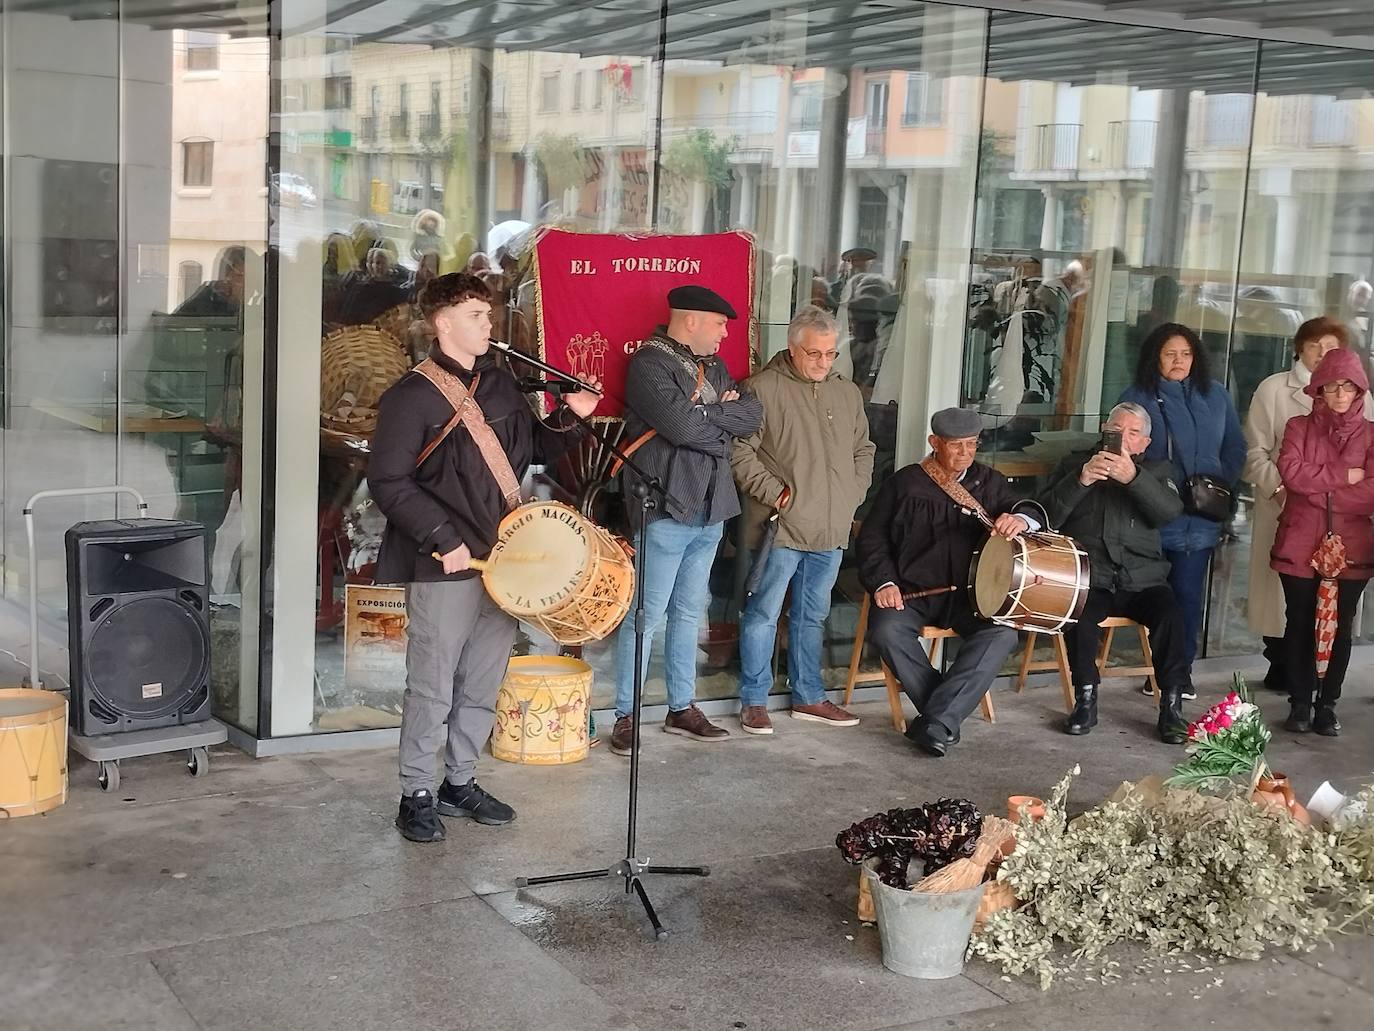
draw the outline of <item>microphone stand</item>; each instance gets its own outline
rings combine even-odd
[[[644,874],[709,876],[708,866],[668,866],[655,864],[636,855],[637,821],[646,622],[644,592],[647,564],[646,531],[649,512],[657,508],[660,498],[666,503],[677,504],[658,478],[649,475],[626,452],[597,433],[588,419],[567,408],[568,412],[615,456],[634,477],[630,490],[638,502],[638,543],[634,555],[635,594],[634,623],[634,660],[632,706],[633,733],[630,760],[626,847],[623,857],[609,867],[514,879],[518,889],[546,884],[599,879],[604,877],[623,878],[627,895],[633,891],[639,899],[653,928],[656,940],[665,940],[669,933],[660,920],[643,883]],[[570,385],[576,384],[579,389],[591,389],[570,374],[512,349],[498,348],[509,356],[526,362]]]

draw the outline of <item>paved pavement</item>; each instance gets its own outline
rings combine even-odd
[[[941,761],[919,756],[890,728],[884,704],[860,705],[861,726],[836,730],[781,717],[776,735],[702,746],[646,728],[639,850],[657,863],[709,863],[709,878],[650,878],[650,892],[673,936],[654,943],[638,904],[610,880],[515,890],[516,876],[610,865],[623,851],[627,763],[599,747],[585,763],[548,770],[483,760],[482,782],[520,810],[506,829],[453,821],[445,844],[410,846],[392,829],[396,790],[393,754],[371,751],[252,760],[228,748],[216,752],[210,776],[192,780],[177,756],[128,761],[118,794],[99,793],[91,764],[73,756],[70,802],[47,816],[13,821],[0,832],[0,1029],[87,1029],[545,1028],[596,1029],[1016,1028],[1020,1031],[1177,1026],[1256,1031],[1318,1025],[1344,1029],[1374,1028],[1374,938],[1347,937],[1315,953],[1190,973],[1179,964],[1108,988],[1082,978],[1043,992],[977,960],[948,982],[911,981],[882,969],[877,932],[853,919],[855,876],[831,845],[838,829],[874,810],[960,794],[995,812],[1009,793],[1043,791],[1076,761],[1084,767],[1074,797],[1087,806],[1125,780],[1165,770],[1178,754],[1152,739],[1150,702],[1121,683],[1107,691],[1100,728],[1081,740],[1057,732],[1059,691],[1042,678],[1018,699],[999,686],[997,725],[969,720],[960,747]],[[1374,749],[1374,678],[1361,648],[1341,715],[1348,731],[1338,740],[1276,734],[1272,757],[1306,793],[1324,778],[1349,788],[1370,778]],[[1211,662],[1197,707],[1225,682],[1225,666]]]

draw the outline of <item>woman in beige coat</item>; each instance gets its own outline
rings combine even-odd
[[[1276,462],[1288,420],[1312,412],[1313,400],[1303,390],[1310,383],[1313,370],[1328,351],[1349,345],[1349,331],[1343,323],[1324,316],[1305,321],[1294,336],[1294,363],[1291,369],[1268,377],[1260,383],[1251,401],[1244,428],[1248,449],[1242,478],[1253,486],[1255,500],[1253,512],[1247,611],[1249,629],[1264,639],[1264,654],[1269,663],[1265,687],[1287,693],[1289,689],[1283,666],[1283,638],[1285,627],[1285,603],[1279,578],[1270,565],[1270,557],[1284,500],[1284,492]]]

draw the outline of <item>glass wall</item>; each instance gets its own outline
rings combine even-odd
[[[669,4],[665,24],[657,1],[611,7],[531,10],[503,4],[422,12],[391,1],[333,19],[287,2],[281,109],[281,176],[301,192],[281,197],[282,341],[278,359],[277,462],[294,475],[277,483],[274,621],[278,637],[297,646],[274,657],[273,735],[396,725],[403,686],[404,638],[395,615],[398,594],[371,584],[381,522],[364,486],[370,425],[342,413],[366,406],[428,351],[430,340],[414,306],[417,292],[434,274],[465,268],[483,275],[498,300],[496,336],[536,349],[538,285],[529,265],[534,228],[548,224],[582,232],[696,234],[739,229],[753,235],[757,364],[785,346],[785,326],[799,306],[814,300],[839,314],[847,367],[868,397],[881,474],[914,457],[930,408],[953,402],[957,354],[930,346],[962,326],[986,14],[953,7],[815,2],[777,11],[760,1]],[[702,699],[735,695],[742,545],[732,524],[716,565],[697,685]],[[846,565],[827,632],[827,663],[847,667],[861,591]],[[598,522],[625,533],[617,484],[611,483],[591,513]],[[597,675],[597,703],[609,700],[611,651],[604,642],[584,650]],[[540,494],[570,500],[580,486],[550,469],[529,485]],[[648,702],[663,701],[661,666],[654,659]],[[839,256],[854,247],[871,248],[876,259],[848,263]],[[551,650],[533,631],[522,648]]]
[[[396,725],[403,679],[404,615],[372,580],[381,520],[364,487],[375,398],[428,351],[414,297],[433,275],[466,267],[483,275],[498,299],[496,335],[530,351],[540,346],[531,240],[542,225],[593,233],[751,234],[757,366],[781,349],[791,314],[810,301],[834,310],[842,327],[842,368],[864,391],[881,476],[922,456],[930,413],[951,403],[980,408],[987,427],[984,456],[1030,491],[1063,452],[1085,440],[1131,378],[1140,339],[1163,320],[1193,325],[1243,416],[1260,379],[1285,367],[1293,328],[1316,313],[1341,317],[1368,356],[1374,257],[1374,73],[1369,53],[927,4],[682,0],[532,7],[502,1],[426,6],[407,0],[340,6],[312,0],[121,16],[68,0],[33,10],[4,9],[4,406],[0,440],[5,590],[22,605],[27,582],[22,503],[39,488],[127,483],[147,494],[155,514],[199,519],[211,533],[216,713],[263,738]],[[1208,647],[1214,655],[1255,651],[1246,623],[1252,495],[1247,487],[1212,567]],[[744,543],[731,524],[713,575],[709,628],[698,657],[701,698],[733,696]],[[62,531],[76,520],[130,510],[107,499],[45,504],[38,513],[39,596],[52,667],[65,671]],[[838,685],[850,658],[861,590],[846,559],[826,631],[827,678]],[[541,496],[576,500],[588,484],[553,466],[526,485]],[[597,522],[624,533],[617,483],[606,484],[588,510]],[[608,647],[592,645],[599,704],[609,695]],[[661,665],[654,659],[648,701],[662,701]],[[521,648],[553,649],[531,633]]]
[[[37,490],[123,484],[141,491],[155,516],[195,519],[207,525],[212,557],[212,690],[216,714],[250,732],[257,731],[256,535],[260,397],[267,201],[266,140],[268,61],[265,27],[227,13],[201,16],[209,29],[224,17],[237,34],[185,31],[157,18],[120,20],[82,4],[4,5],[4,399],[0,432],[5,592],[21,619],[31,581],[22,508]],[[131,503],[104,497],[42,501],[36,506],[36,567],[44,670],[67,677],[63,532],[76,521],[134,514]],[[10,644],[27,662],[26,634],[18,631]]]

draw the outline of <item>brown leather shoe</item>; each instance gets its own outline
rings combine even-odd
[[[679,735],[699,741],[720,741],[730,736],[728,731],[711,723],[694,703],[686,709],[679,712],[669,712],[663,726],[664,732]]]
[[[740,720],[741,728],[745,733],[757,735],[772,735],[774,731],[771,722],[766,706],[757,705],[743,707],[740,713]]]
[[[853,726],[859,724],[859,718],[826,699],[811,705],[793,705],[791,711],[793,718],[828,724],[832,726]]]
[[[632,716],[622,716],[617,719],[610,737],[610,750],[614,755],[629,756],[632,750],[634,730]]]

